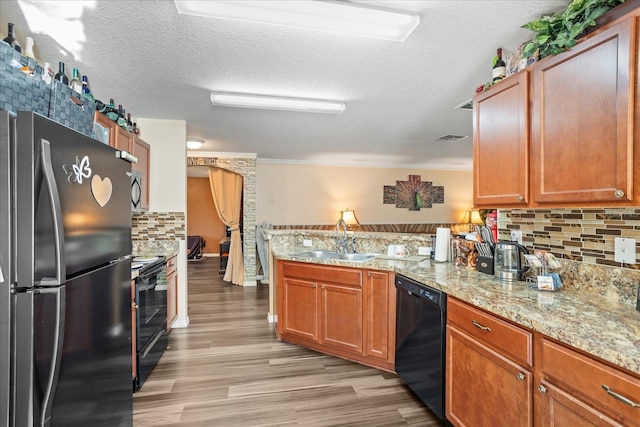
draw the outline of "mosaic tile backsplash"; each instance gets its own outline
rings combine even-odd
[[[143,213],[136,213],[132,214],[132,240],[182,240],[186,239],[186,221],[184,212],[147,212]]]

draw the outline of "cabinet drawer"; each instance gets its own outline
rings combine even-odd
[[[636,426],[640,425],[640,407],[633,407],[632,402],[640,406],[640,380],[559,344],[546,339],[542,339],[542,372],[546,379],[553,379],[559,384],[576,392],[583,398],[597,408],[615,415],[621,415],[628,424]],[[609,393],[604,389],[609,388]]]
[[[498,351],[507,355],[515,361],[530,367],[532,363],[532,333],[529,332],[480,310],[449,297],[447,309],[447,315],[448,321],[477,339]]]
[[[285,262],[283,268],[283,273],[285,277],[292,277],[304,279],[325,283],[334,283],[355,286],[362,286],[363,275],[362,270],[353,268],[345,268],[333,266],[326,266],[307,264],[295,262]]]

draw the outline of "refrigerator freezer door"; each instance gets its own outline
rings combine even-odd
[[[19,287],[55,285],[56,272],[59,258],[66,261],[66,270],[63,276],[68,279],[131,253],[130,178],[131,164],[118,158],[114,149],[31,112],[19,112],[17,122],[17,143],[15,147],[19,163],[13,166],[16,187],[17,221],[18,236],[17,243],[17,275]],[[64,253],[60,257],[57,252],[58,240],[55,231],[55,205],[60,209],[64,231],[61,236],[63,240]],[[55,181],[56,191],[52,191],[48,184]],[[46,153],[50,153],[50,164],[48,164]],[[54,179],[46,179],[52,172]]]
[[[50,415],[51,425],[76,426],[132,426],[131,346],[130,263],[128,259],[77,277],[65,283],[64,322],[65,326],[57,382],[52,386]],[[36,373],[35,396],[42,396],[41,413],[45,413],[48,381],[52,377],[51,368],[57,364],[54,355],[56,347],[55,332],[58,326],[56,294],[45,288],[42,293],[36,289],[34,300],[34,329]]]
[[[0,420],[0,426],[9,425],[9,399],[4,396],[10,396],[10,369],[11,303],[11,279],[12,275],[11,266],[11,211],[12,207],[10,185],[10,169],[9,165],[10,153],[10,141],[13,124],[7,111],[0,111],[0,237],[0,285]]]

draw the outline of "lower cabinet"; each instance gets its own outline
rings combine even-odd
[[[584,425],[609,426],[640,426],[640,380],[619,370],[561,344],[541,336],[536,339],[536,360],[540,367],[540,373],[537,378],[536,397],[537,418],[540,426],[563,425],[580,426]]]
[[[278,310],[277,332],[280,339],[308,347],[312,349],[390,371],[394,369],[395,316],[395,296],[392,273],[381,271],[373,271],[354,268],[308,264],[288,261],[279,261],[277,298]]]
[[[640,427],[640,377],[630,374],[538,333],[533,333],[493,315],[450,297],[448,301],[446,372],[446,417],[455,426],[556,426],[560,427],[603,426],[621,426]]]
[[[533,426],[533,399],[532,392],[533,376],[530,367],[517,362],[509,354],[522,354],[525,360],[530,359],[532,334],[449,297],[448,306],[448,320],[446,338],[446,417],[454,426]],[[524,348],[518,347],[522,342],[526,343]]]
[[[172,256],[167,263],[167,333],[171,330],[172,323],[176,320],[178,311],[177,284],[178,283],[177,276],[177,256]]]

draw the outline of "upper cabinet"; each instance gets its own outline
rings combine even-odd
[[[478,205],[495,206],[508,204],[526,206],[528,199],[529,176],[528,168],[529,134],[528,113],[528,73],[523,72],[502,82],[490,90],[479,95],[474,100],[474,204]]]
[[[132,163],[132,171],[139,172],[141,179],[141,190],[140,209],[146,212],[149,208],[150,145],[136,135],[119,126],[102,113],[96,112],[93,120],[109,130],[109,145],[118,150],[130,153],[137,158],[137,163]]]
[[[524,71],[506,79],[474,99],[474,202],[477,207],[560,207],[583,206],[634,206],[640,204],[640,89],[638,81],[639,56],[638,47],[640,10],[635,9],[626,16],[596,31],[570,50],[555,56],[545,58]]]

